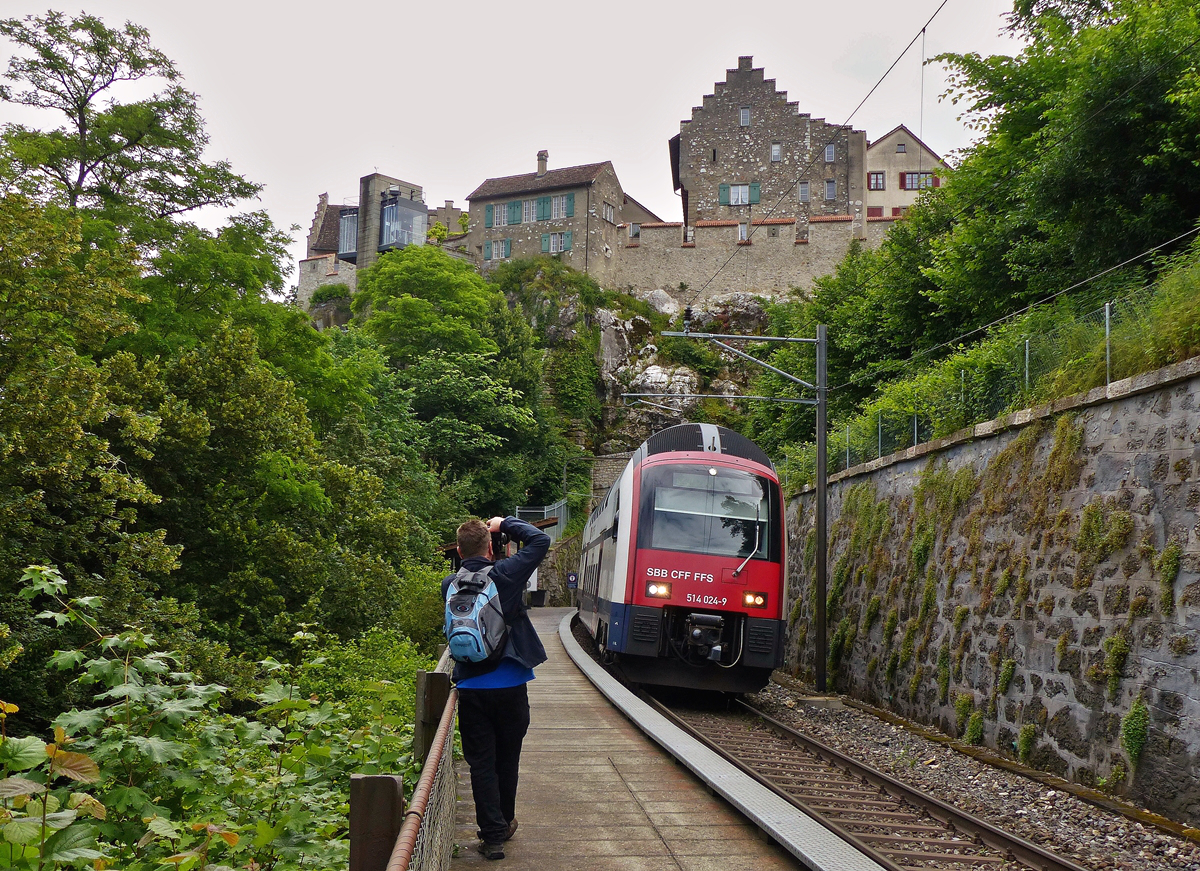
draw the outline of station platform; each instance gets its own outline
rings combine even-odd
[[[560,871],[752,871],[801,868],[794,857],[768,840],[758,828],[639,730],[598,691],[568,656],[558,636],[559,623],[571,609],[539,608],[529,612],[549,656],[530,685],[531,726],[524,743],[517,803],[518,832],[505,846],[506,859],[490,862],[474,850],[477,842],[468,766],[459,761],[456,818],[458,849],[451,868],[556,869]]]

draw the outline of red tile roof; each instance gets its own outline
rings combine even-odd
[[[642,229],[667,228],[678,228],[683,226],[682,222],[644,222],[640,225]]]
[[[777,218],[770,218],[753,220],[752,223],[754,226],[773,225],[785,225],[794,224],[797,220],[794,218],[781,217]]]
[[[853,217],[849,215],[819,215],[808,218],[810,223],[839,222],[849,222],[853,220]]]
[[[888,215],[886,216],[871,216],[866,219],[869,222],[894,221],[903,219],[905,215]]]
[[[738,226],[739,222],[735,220],[700,220],[696,222],[696,227],[729,227]]]
[[[473,192],[467,196],[468,200],[482,199],[586,185],[594,181],[604,168],[613,166],[609,160],[601,163],[583,165],[547,171],[544,175],[539,177],[536,172],[513,176],[487,179]]]

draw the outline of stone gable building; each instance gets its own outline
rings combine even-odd
[[[635,234],[643,223],[661,220],[623,191],[611,161],[549,170],[547,150],[538,151],[536,173],[487,179],[468,196],[470,220],[467,249],[484,271],[509,258],[549,254],[559,255],[565,262],[610,287],[616,284],[620,273],[617,254],[631,234]]]
[[[805,238],[810,217],[850,216],[861,231],[866,164],[866,133],[800,113],[798,103],[788,101],[786,92],[777,89],[775,80],[765,78],[763,68],[753,68],[752,58],[745,55],[703,101],[680,126],[680,133],[668,142],[674,186],[682,198],[684,226],[690,230],[712,221],[733,222],[743,234],[756,218],[791,219],[796,238]]]

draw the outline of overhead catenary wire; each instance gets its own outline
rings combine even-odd
[[[950,0],[943,0],[927,21],[906,45],[845,120],[836,128],[838,132],[849,126],[850,122],[891,73],[903,58],[947,4]],[[775,202],[766,212],[766,218],[770,218],[817,162],[816,154],[822,154],[828,146],[835,143],[839,133],[834,133],[820,148],[813,151],[813,155]],[[735,245],[731,252],[710,277],[693,293],[688,305],[694,303],[705,289],[715,280],[741,249],[742,245]],[[747,230],[747,242],[751,239],[757,229],[752,223]]]

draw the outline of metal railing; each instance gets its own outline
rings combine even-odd
[[[387,866],[385,871],[446,871],[449,867],[454,845],[455,817],[457,782],[453,760],[454,723],[457,707],[458,693],[455,689],[450,691],[443,714]]]
[[[387,775],[353,775],[351,784],[350,819],[350,871],[448,871],[454,846],[457,781],[454,765],[454,729],[458,698],[457,690],[449,687],[450,660],[448,651],[444,651],[434,672],[418,672],[413,749],[415,758],[424,757],[424,764],[409,803],[405,808],[403,777]]]
[[[1114,382],[1163,365],[1145,351],[1153,342],[1156,285],[1150,285],[1095,309],[1068,318],[1040,312],[1001,327],[973,348],[965,349],[946,360],[910,369],[908,377],[882,387],[874,400],[850,419],[831,423],[828,435],[828,472],[836,473],[1018,410]],[[785,447],[781,472],[796,484],[811,481],[816,456],[812,442]]]
[[[514,516],[519,519],[531,522],[557,517],[558,523],[543,530],[550,536],[552,545],[560,539],[571,518],[571,510],[566,498],[550,505],[544,506],[516,506]]]

